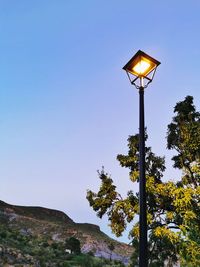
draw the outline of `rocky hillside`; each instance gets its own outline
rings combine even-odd
[[[132,248],[126,244],[118,242],[110,238],[100,230],[99,226],[85,223],[76,223],[64,213],[60,211],[39,207],[29,207],[10,205],[0,200],[0,266],[3,266],[4,262],[11,264],[16,263],[12,266],[60,266],[45,262],[45,254],[47,259],[48,252],[53,255],[57,253],[56,260],[60,254],[60,258],[64,257],[65,247],[65,240],[73,236],[81,241],[81,251],[84,253],[92,252],[95,256],[99,257],[110,258],[122,261],[123,263],[127,263],[132,252]],[[41,254],[41,259],[43,259],[44,265],[40,264],[37,256]],[[111,243],[114,249],[111,251],[109,248]],[[23,263],[29,264],[27,265],[19,265]]]

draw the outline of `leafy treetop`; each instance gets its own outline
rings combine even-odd
[[[196,266],[200,266],[200,242],[198,235],[200,228],[200,133],[200,113],[196,111],[192,96],[188,96],[182,101],[177,103],[174,109],[175,115],[168,126],[167,137],[167,148],[175,150],[177,154],[172,159],[174,162],[174,167],[182,170],[183,174],[181,178],[174,181],[170,181],[165,182],[162,180],[165,169],[165,162],[164,157],[156,156],[152,151],[151,147],[146,147],[146,174],[147,196],[147,211],[149,246],[149,266],[164,266],[164,262],[167,260],[170,266],[179,260],[184,264],[189,262]],[[97,193],[87,190],[87,198],[90,205],[101,219],[103,215],[107,215],[112,231],[119,237],[126,228],[128,223],[133,222],[133,227],[130,233],[135,252],[132,258],[132,263],[136,265],[138,261],[138,253],[139,226],[137,221],[139,212],[139,194],[132,191],[127,192],[127,197],[123,198],[117,191],[112,179],[103,169],[97,173],[102,183]],[[129,169],[129,178],[134,183],[139,182],[139,136],[137,134],[128,138],[128,155],[118,155],[117,158],[121,166]],[[148,137],[146,133],[145,137],[146,141]]]

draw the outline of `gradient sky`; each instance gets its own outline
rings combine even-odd
[[[200,88],[200,4],[199,0],[181,1],[142,0],[138,1],[128,0],[124,1],[116,0],[36,0],[32,1],[22,0],[0,0],[0,151],[0,199],[12,204],[42,206],[61,210],[67,213],[75,222],[87,222],[99,224],[106,233],[111,234],[105,218],[102,222],[90,208],[85,198],[87,189],[97,190],[99,183],[96,171],[103,165],[111,175],[122,195],[133,187],[128,178],[128,171],[121,168],[116,160],[117,153],[127,153],[127,137],[138,132],[138,92],[130,84],[122,67],[140,49],[161,61],[153,82],[145,91],[145,109],[149,138],[148,143],[158,155],[166,155],[168,169],[165,174],[165,179],[175,179],[181,174],[173,170],[170,158],[173,153],[166,151],[166,135],[167,125],[171,120],[176,102],[184,99],[186,95],[193,95],[196,106],[199,110]],[[121,240],[127,240],[127,232]]]

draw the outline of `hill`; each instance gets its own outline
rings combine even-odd
[[[0,200],[0,267],[6,262],[10,264],[16,263],[12,266],[65,266],[57,263],[64,262],[67,257],[65,250],[66,249],[65,244],[67,238],[74,237],[80,240],[82,253],[91,253],[97,257],[110,258],[121,261],[127,265],[130,256],[132,252],[132,248],[126,244],[122,243],[110,238],[100,230],[99,226],[86,223],[76,223],[64,213],[60,211],[41,207],[31,207],[11,205]],[[113,245],[114,250],[109,249],[109,244]],[[24,263],[29,265],[15,265]],[[49,261],[49,259],[55,259],[54,261]]]

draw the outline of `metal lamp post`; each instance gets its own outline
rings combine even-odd
[[[123,68],[126,72],[131,83],[133,85],[139,90],[139,174],[140,172],[139,179],[139,205],[140,209],[139,216],[139,267],[147,267],[148,265],[147,237],[147,215],[146,192],[146,188],[145,165],[145,136],[144,113],[144,90],[149,84],[153,80],[156,69],[160,62],[156,60],[140,50],[130,59],[130,60]]]

